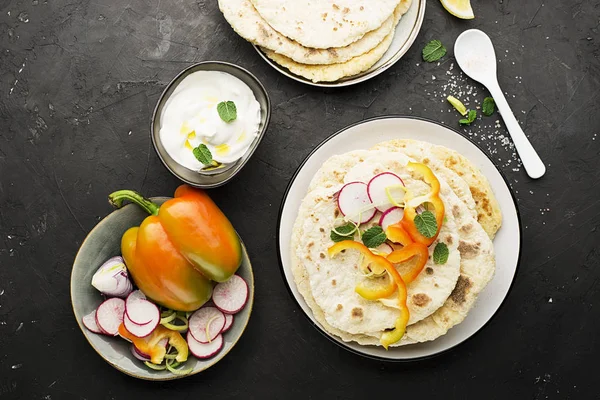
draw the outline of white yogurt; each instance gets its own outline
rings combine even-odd
[[[198,171],[207,166],[199,162],[193,154],[193,149],[204,143],[211,152],[214,160],[224,164],[233,163],[244,155],[258,134],[260,121],[260,106],[251,89],[239,79],[227,73],[216,71],[197,71],[184,78],[168,98],[162,110],[160,128],[160,139],[167,152],[176,162],[189,169]],[[225,101],[234,101],[237,111],[237,118],[231,122],[224,122],[218,114],[217,105]]]

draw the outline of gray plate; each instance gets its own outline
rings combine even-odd
[[[309,85],[323,87],[341,87],[356,84],[365,81],[382,73],[396,63],[407,52],[414,42],[421,28],[424,17],[426,4],[426,0],[413,0],[410,8],[406,14],[404,14],[397,25],[393,40],[388,50],[378,62],[365,72],[339,80],[335,82],[323,82],[315,83],[303,77],[291,73],[288,69],[281,66],[268,58],[261,50],[258,46],[254,46],[256,50],[266,62],[279,72],[288,77],[295,80]]]
[[[230,63],[218,61],[206,61],[189,66],[177,75],[167,86],[161,95],[154,110],[151,127],[151,139],[157,154],[167,169],[180,180],[192,186],[200,188],[213,188],[223,185],[233,178],[243,167],[251,157],[261,141],[267,129],[270,120],[271,104],[267,91],[258,79],[252,73],[241,67]],[[226,168],[207,173],[201,173],[187,168],[174,161],[165,149],[160,139],[160,123],[165,103],[181,81],[190,74],[197,71],[218,71],[229,73],[242,81],[251,89],[260,105],[261,117],[258,134],[245,154],[234,163],[227,165]]]
[[[133,226],[138,226],[148,215],[136,205],[128,204],[121,209],[114,211],[97,224],[87,236],[78,252],[73,267],[71,277],[71,298],[73,309],[77,322],[85,337],[95,351],[109,364],[123,373],[141,379],[159,381],[170,380],[190,376],[209,368],[225,357],[241,337],[248,323],[253,306],[254,294],[254,280],[252,268],[245,247],[242,243],[243,262],[237,273],[247,282],[249,290],[248,301],[244,309],[234,316],[234,322],[229,331],[223,334],[224,340],[223,349],[213,358],[206,360],[198,360],[191,353],[184,368],[192,367],[193,371],[189,374],[184,376],[175,375],[168,371],[155,371],[148,368],[140,361],[134,358],[130,351],[130,343],[118,337],[110,337],[91,332],[82,325],[82,318],[98,307],[103,300],[101,295],[91,284],[91,278],[102,263],[111,257],[121,254],[120,247],[121,237],[126,230]],[[153,198],[156,203],[161,204],[170,198],[165,197]]]

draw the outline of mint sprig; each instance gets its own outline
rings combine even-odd
[[[362,240],[364,245],[369,248],[376,248],[384,243],[387,239],[387,237],[381,226],[375,226],[365,231],[362,235]]]
[[[495,109],[495,102],[493,98],[491,97],[486,97],[483,102],[482,107],[482,113],[486,116],[490,116],[494,113]]]
[[[467,113],[467,118],[461,119],[459,121],[460,124],[463,125],[471,125],[471,123],[475,121],[477,117],[477,113],[476,110],[469,110],[468,115]]]
[[[425,211],[419,214],[414,218],[414,222],[417,229],[423,236],[427,238],[431,238],[435,236],[438,228],[436,219],[434,215],[431,211]]]
[[[340,242],[346,240],[352,240],[357,229],[355,225],[349,222],[348,224],[338,227],[331,231],[330,235],[330,239],[334,242]]]
[[[235,103],[232,101],[227,101],[221,102],[217,105],[217,111],[220,117],[224,122],[228,123],[234,121],[237,117],[237,109]]]
[[[444,264],[448,261],[449,255],[449,250],[446,244],[442,242],[439,242],[436,246],[434,250],[433,257],[434,263],[440,265]]]
[[[425,47],[422,51],[422,56],[424,61],[429,62],[433,62],[437,61],[447,54],[447,50],[439,40],[431,40]]]
[[[200,144],[199,146],[193,149],[193,154],[196,159],[201,163],[205,165],[211,165],[213,162],[212,154],[208,148],[205,144]]]

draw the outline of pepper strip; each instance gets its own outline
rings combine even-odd
[[[428,260],[429,253],[427,246],[417,242],[413,242],[399,250],[395,250],[385,258],[393,264],[399,264],[410,260],[416,257],[416,261],[409,271],[401,275],[402,279],[406,285],[415,280],[424,268]]]
[[[421,175],[424,182],[430,185],[430,192],[425,195],[416,197],[407,201],[405,204],[404,214],[403,218],[400,222],[401,225],[412,238],[416,242],[422,243],[426,246],[431,245],[435,240],[439,234],[443,221],[445,210],[444,204],[439,196],[440,188],[440,183],[429,167],[420,163],[408,162],[407,167]],[[429,238],[420,233],[415,224],[414,220],[417,215],[416,207],[424,203],[430,203],[433,207],[437,225],[437,232],[433,237]]]
[[[177,361],[182,362],[186,361],[188,357],[188,346],[186,340],[182,337],[180,333],[166,328],[159,324],[151,334],[143,338],[139,338],[128,332],[123,323],[118,328],[119,335],[127,340],[131,341],[139,351],[149,356],[153,364],[161,364],[163,361],[167,352],[165,345],[160,341],[163,339],[168,339],[168,344],[174,347],[178,353],[176,357]]]
[[[387,238],[391,241],[395,243],[401,244],[402,246],[406,246],[413,242],[413,240],[407,231],[399,223],[389,226],[385,231]]]
[[[400,275],[390,261],[383,257],[374,254],[364,245],[354,241],[348,240],[339,242],[328,249],[329,258],[334,258],[338,253],[344,250],[351,249],[359,251],[365,258],[375,265],[384,267],[392,279],[398,291],[398,300],[400,311],[400,316],[395,322],[395,327],[392,331],[384,332],[381,338],[381,343],[387,351],[389,345],[398,342],[404,334],[410,315],[407,305],[407,293],[406,286]]]

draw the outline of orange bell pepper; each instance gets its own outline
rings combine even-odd
[[[122,323],[119,327],[118,331],[120,336],[132,342],[139,351],[149,356],[153,364],[160,364],[163,362],[167,349],[163,342],[163,339],[168,339],[168,344],[174,347],[178,352],[175,360],[179,362],[184,362],[188,359],[189,350],[186,341],[179,332],[171,330],[159,324],[149,336],[143,338],[139,338],[131,334]]]
[[[413,243],[413,239],[403,227],[400,223],[398,223],[393,225],[389,226],[385,232],[388,239],[393,242],[406,246],[411,243]]]
[[[407,293],[406,286],[402,278],[390,261],[383,257],[373,254],[364,244],[350,240],[339,242],[329,248],[328,253],[330,258],[334,258],[340,251],[351,249],[359,251],[364,257],[374,265],[383,267],[392,279],[394,286],[394,291],[398,289],[398,300],[400,311],[400,315],[395,322],[395,327],[392,331],[384,332],[381,338],[381,343],[387,351],[389,345],[397,342],[403,337],[410,315],[407,304]],[[394,293],[392,292],[382,297],[386,297]],[[376,300],[381,297],[372,299],[366,298],[369,300]]]
[[[409,199],[405,202],[404,214],[403,219],[399,222],[406,232],[411,236],[414,241],[421,243],[427,246],[431,245],[435,240],[439,234],[443,222],[445,210],[444,204],[439,196],[440,188],[440,183],[429,167],[420,163],[409,162],[407,165],[409,169],[415,171],[422,177],[424,182],[430,185],[430,190],[428,194]],[[420,233],[415,224],[415,217],[417,216],[416,207],[424,203],[432,204],[437,226],[437,231],[433,237],[427,237]]]
[[[174,199],[168,200],[160,206],[133,191],[123,190],[112,193],[108,199],[115,207],[120,208],[125,200],[136,203],[151,215],[145,219],[139,227],[130,228],[123,236],[121,242],[122,254],[132,278],[136,284],[149,298],[166,307],[182,311],[193,311],[210,299],[212,292],[212,284],[210,280],[221,282],[226,280],[235,273],[241,263],[241,244],[235,231],[228,219],[203,191],[183,185],[176,190]]]
[[[393,264],[403,263],[415,258],[413,263],[409,270],[401,274],[402,280],[407,284],[413,282],[421,272],[425,266],[427,262],[429,254],[427,246],[417,242],[412,242],[402,248],[403,249],[396,250],[386,256],[387,260]]]

